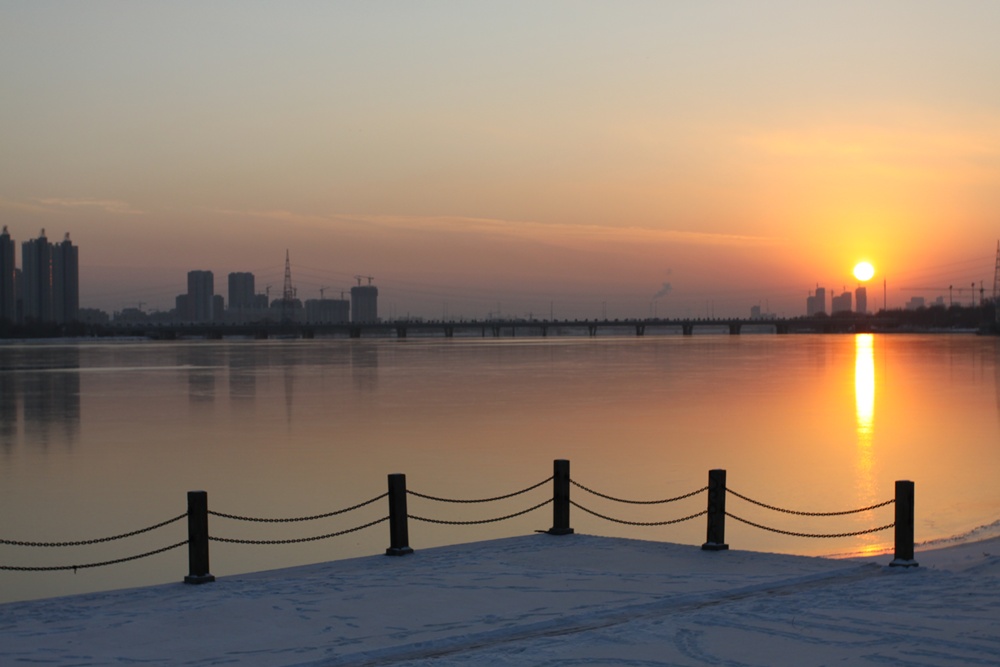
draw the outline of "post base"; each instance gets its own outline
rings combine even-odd
[[[910,559],[901,559],[898,558],[889,563],[889,567],[918,567],[919,564],[914,560]]]
[[[204,574],[202,575],[187,575],[184,579],[184,583],[189,584],[193,584],[195,585],[213,582],[215,581],[215,577],[210,574]]]
[[[546,533],[552,535],[563,535],[574,534],[574,529],[570,528],[556,528],[554,527],[549,529]]]
[[[729,544],[719,543],[707,542],[702,545],[701,549],[708,551],[720,551],[729,550]]]
[[[386,555],[391,556],[403,556],[408,555],[414,553],[413,549],[407,546],[405,547],[391,547],[386,549]]]

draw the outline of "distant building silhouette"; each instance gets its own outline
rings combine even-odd
[[[194,270],[187,273],[187,293],[185,312],[178,308],[178,314],[185,313],[189,322],[211,322],[213,318],[214,278],[213,271]]]
[[[863,286],[859,286],[855,291],[856,312],[860,314],[865,314],[868,312],[867,297],[867,289]]]
[[[810,294],[807,298],[807,316],[812,316],[820,314],[826,314],[826,289],[818,286],[814,295]]]
[[[78,248],[72,244],[67,233],[63,243],[50,244],[43,229],[37,239],[32,239],[22,244],[22,313],[24,322],[52,322],[62,324],[76,320],[78,316],[79,298]]]
[[[831,297],[831,314],[837,313],[850,312],[852,311],[852,293],[845,291],[841,295]]]
[[[305,317],[307,322],[319,324],[341,324],[350,322],[350,302],[345,299],[310,299],[305,301]]]
[[[377,302],[378,292],[377,288],[369,283],[368,285],[358,285],[351,288],[351,323],[373,323],[378,321]]]
[[[53,321],[60,324],[77,321],[79,316],[79,271],[78,248],[71,243],[68,232],[61,243],[52,245],[52,283],[53,287],[52,310]]]
[[[228,296],[229,310],[235,313],[241,313],[249,311],[254,308],[255,300],[255,277],[253,273],[245,272],[234,272],[228,274]]]
[[[9,234],[7,226],[3,226],[2,233],[0,233],[0,319],[12,323],[17,321],[16,283],[17,273],[15,262],[15,245]]]

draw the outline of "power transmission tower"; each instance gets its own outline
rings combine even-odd
[[[993,299],[996,323],[1000,326],[1000,242],[998,240],[995,270],[993,292]]]
[[[287,323],[292,321],[294,306],[295,294],[295,290],[292,284],[290,266],[289,252],[286,248],[286,257],[284,273],[283,295],[282,300],[282,322]]]

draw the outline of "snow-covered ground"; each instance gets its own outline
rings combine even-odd
[[[407,557],[376,556],[224,578],[202,586],[176,584],[0,605],[0,664],[97,665],[141,663],[195,665],[355,665],[404,663],[408,665],[811,665],[1000,665],[1000,538],[917,553],[918,568],[889,568],[890,556],[851,561],[737,551],[705,552],[694,546],[579,535],[557,537],[541,534],[419,551]]]

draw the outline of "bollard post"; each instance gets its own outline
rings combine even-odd
[[[714,469],[709,471],[707,517],[707,540],[702,546],[702,550],[717,551],[728,550],[729,546],[725,542],[726,484],[726,469]]]
[[[915,487],[914,482],[898,480],[895,483],[895,548],[894,559],[889,566],[902,567],[917,567],[918,563],[914,559],[914,509]]]
[[[209,542],[207,492],[203,491],[189,491],[187,495],[188,517],[188,534],[189,574],[184,579],[184,583],[193,584],[201,584],[215,581],[215,577],[209,573]]]
[[[386,555],[395,556],[402,556],[414,553],[413,549],[408,546],[408,523],[407,496],[405,474],[388,474],[388,490],[390,537],[390,547],[386,549]]]
[[[574,530],[570,526],[570,460],[554,460],[553,489],[553,525],[546,533],[553,535],[560,535],[573,534]]]

